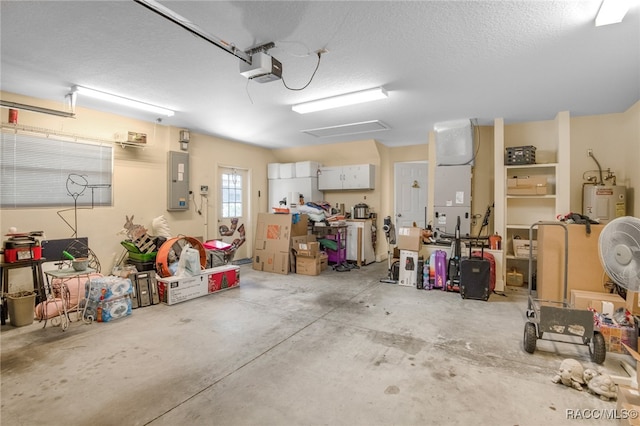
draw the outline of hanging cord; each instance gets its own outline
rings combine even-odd
[[[303,86],[299,88],[295,88],[289,87],[285,81],[284,76],[282,79],[283,84],[286,89],[294,91],[299,91],[303,90],[308,87],[311,82],[312,82],[319,67],[321,59],[322,53],[322,51],[317,51],[319,52],[316,52],[318,58],[316,66],[308,82]]]

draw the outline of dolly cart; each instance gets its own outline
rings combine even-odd
[[[535,298],[532,286],[533,250],[532,243],[529,248],[528,297],[528,308],[526,312],[527,320],[524,329],[524,350],[529,353],[535,353],[537,339],[553,340],[549,335],[558,336],[562,335],[571,337],[567,340],[556,340],[563,343],[582,344],[588,346],[591,360],[595,363],[602,364],[606,356],[606,348],[604,338],[594,325],[594,317],[592,311],[579,309],[573,309],[567,299],[568,283],[568,230],[565,224],[561,222],[546,222],[540,221],[532,225],[529,229],[529,240],[533,242],[533,230],[540,226],[561,226],[564,230],[565,257],[564,262],[564,296],[561,302],[557,301],[543,300]]]

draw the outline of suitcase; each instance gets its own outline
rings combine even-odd
[[[496,281],[496,263],[495,258],[493,254],[488,252],[474,250],[472,253],[472,257],[482,257],[489,261],[491,266],[490,275],[490,286],[489,288],[491,293],[493,293],[495,289]]]
[[[460,261],[460,294],[463,299],[474,299],[487,301],[491,293],[490,289],[491,275],[491,262],[484,257],[474,257],[472,253],[472,257],[464,258]]]
[[[443,250],[436,250],[431,254],[429,263],[430,267],[428,289],[439,289],[446,291],[447,286],[446,282],[447,278],[447,273],[446,252]]]

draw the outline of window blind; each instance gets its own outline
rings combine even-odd
[[[3,130],[1,135],[0,158],[0,207],[5,209],[16,208],[73,206],[77,200],[77,206],[111,206],[112,200],[113,146],[102,145],[74,140],[66,140],[62,137],[42,135]]]

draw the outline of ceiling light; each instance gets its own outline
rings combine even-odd
[[[329,109],[372,101],[387,98],[388,96],[384,88],[379,87],[377,88],[354,92],[336,96],[303,103],[292,106],[292,110],[298,113],[302,114]]]
[[[610,24],[619,23],[622,21],[630,6],[630,0],[603,0],[595,20],[595,26],[602,26]]]
[[[391,128],[384,123],[378,120],[369,121],[356,123],[352,123],[321,128],[302,130],[301,132],[320,138],[329,137],[350,135],[355,134],[389,130]]]
[[[168,109],[119,96],[84,87],[80,86],[73,86],[72,92],[94,98],[117,104],[142,110],[167,116],[174,116],[174,111]]]

